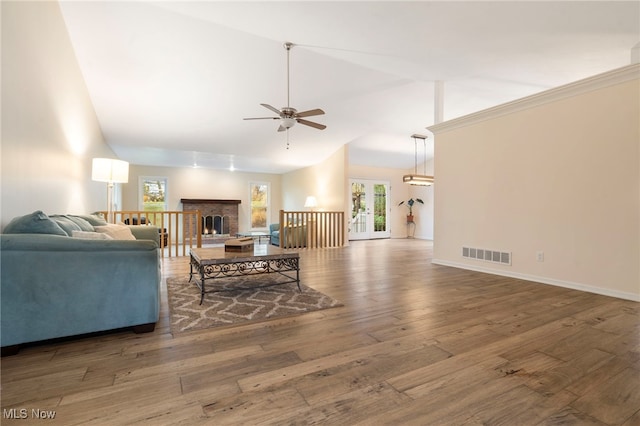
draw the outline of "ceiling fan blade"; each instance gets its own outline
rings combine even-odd
[[[316,128],[317,129],[323,130],[328,126],[321,124],[317,123],[302,119],[296,119],[297,122],[301,124]]]
[[[281,114],[281,111],[272,106],[268,104],[261,103],[260,105],[270,110],[279,115]]]
[[[311,116],[322,115],[326,113],[321,109],[312,109],[314,110],[310,110],[296,113],[295,116],[298,117],[307,117]]]
[[[282,125],[280,125],[277,130],[278,132],[282,132],[287,130],[287,128]]]
[[[269,119],[278,120],[281,118],[279,117],[254,117],[250,118],[243,118],[243,120],[256,120]]]

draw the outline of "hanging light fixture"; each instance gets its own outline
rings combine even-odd
[[[414,139],[415,151],[415,155],[414,174],[408,174],[403,176],[403,182],[413,185],[429,186],[434,183],[434,176],[426,175],[426,142],[427,136],[417,134],[413,134],[411,137]],[[418,147],[417,149],[418,139],[420,139],[423,141],[424,149],[424,164],[423,162],[424,169],[423,174],[418,174],[417,169],[417,155]]]

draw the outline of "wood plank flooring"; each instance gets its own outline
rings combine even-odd
[[[3,424],[99,425],[138,424],[165,425],[181,424],[250,425],[254,424],[419,425],[640,425],[640,303],[431,264],[432,243],[420,240],[396,239],[353,242],[345,249],[301,250],[302,282],[343,302],[343,307],[249,325],[171,335],[164,288],[160,320],[154,332],[139,335],[126,331],[26,347],[16,356],[1,359]],[[164,277],[188,273],[187,258],[170,258],[163,261]],[[55,419],[37,420],[38,409],[41,415],[55,413]]]

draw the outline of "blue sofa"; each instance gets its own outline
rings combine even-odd
[[[1,332],[0,340],[3,356],[17,353],[21,344],[120,328],[131,327],[137,332],[153,331],[159,316],[161,274],[158,227],[141,225],[128,227],[135,240],[103,239],[88,239],[63,234],[69,231],[69,216],[60,217],[65,226],[40,211],[11,221],[0,237]],[[86,230],[72,233],[89,235],[88,220],[82,223]],[[96,219],[96,228],[103,225]],[[73,221],[79,222],[75,216]]]

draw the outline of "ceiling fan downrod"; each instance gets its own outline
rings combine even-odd
[[[287,52],[287,108],[290,108],[290,51],[294,44],[290,42],[285,42],[284,45],[283,45]]]

